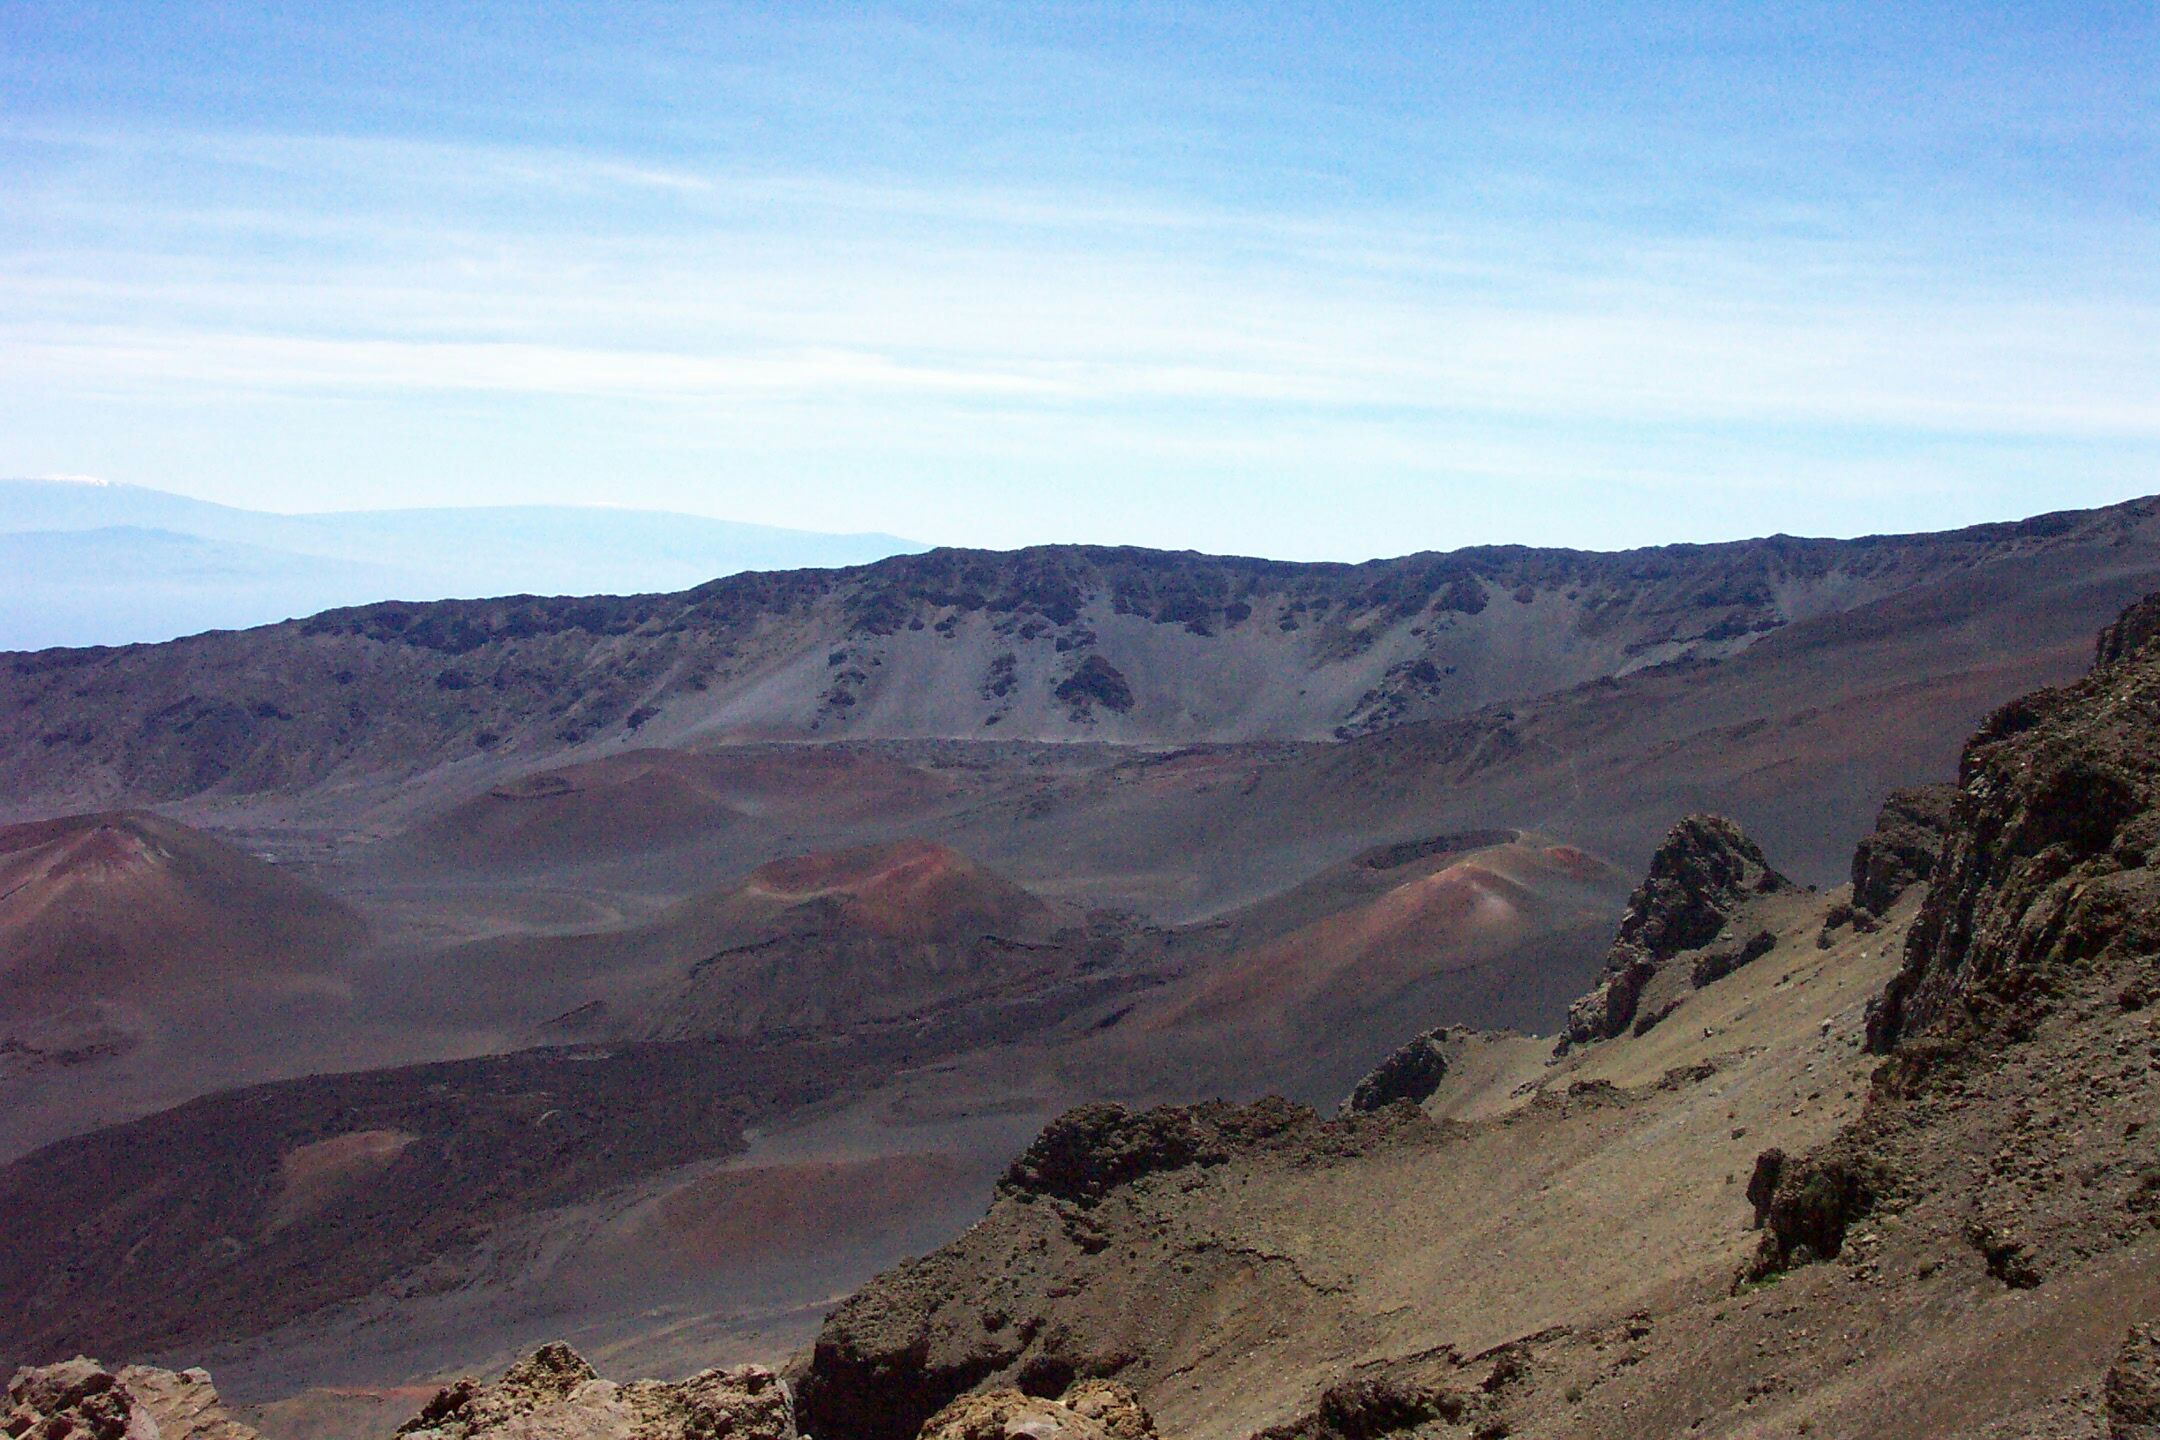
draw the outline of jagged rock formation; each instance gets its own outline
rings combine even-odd
[[[1600,986],[1572,1006],[1560,1043],[1560,1049],[1619,1036],[1637,1021],[1645,991],[1666,963],[1685,953],[1707,949],[1727,935],[1753,898],[1792,889],[1791,882],[1769,866],[1758,847],[1729,820],[1713,815],[1693,815],[1675,825],[1652,858],[1647,877],[1633,894],[1614,939]],[[1766,948],[1754,934],[1744,941],[1703,957],[1689,974],[1692,985],[1706,984],[1765,952]]]
[[[1156,1440],[1152,1418],[1129,1389],[1113,1382],[1083,1379],[1055,1399],[1032,1396],[1012,1388],[966,1395],[952,1402],[923,1424],[918,1440]]]
[[[789,1388],[772,1371],[759,1366],[703,1371],[681,1382],[639,1381],[620,1383],[601,1379],[575,1351],[560,1342],[541,1347],[489,1385],[466,1379],[440,1391],[398,1434],[416,1440],[466,1440],[470,1437],[495,1437],[499,1440],[747,1440],[795,1440],[797,1430]]]
[[[1370,1112],[1397,1101],[1422,1102],[1435,1092],[1447,1075],[1448,1061],[1443,1042],[1449,1031],[1445,1028],[1424,1033],[1393,1052],[1361,1080],[1343,1104],[1348,1112]]]
[[[257,1431],[233,1418],[223,1403],[208,1372],[197,1367],[177,1372],[149,1366],[130,1365],[117,1372],[120,1383],[157,1422],[161,1440],[258,1440]]]
[[[2149,649],[2126,649],[2126,636],[2151,635],[2160,601],[2146,601],[2110,629],[2099,653],[2114,656],[2077,685],[2024,697],[1994,714],[1970,743],[1961,766],[1961,793],[1931,892],[1908,944],[1906,964],[1871,1020],[1871,1045],[1885,1051],[1907,1034],[2005,1022],[2005,1011],[2030,1013],[2042,972],[2067,964],[2094,965],[2118,956],[2154,954],[2160,933],[2160,875],[2148,867],[2160,842],[2160,747],[2160,668]]]
[[[65,1440],[69,1435],[82,1434],[100,1440],[159,1440],[158,1426],[113,1375],[93,1360],[81,1358],[42,1368],[17,1371],[8,1390],[9,1410],[4,1429],[15,1440]]]
[[[1997,1281],[2019,1289],[2039,1284],[2066,1256],[2103,1252],[2144,1234],[2153,1203],[2148,1144],[2137,1139],[2160,1087],[2146,1059],[2160,1063],[2148,1009],[2160,995],[2153,959],[2160,948],[2160,690],[2160,597],[2137,605],[2102,638],[2097,667],[2080,683],[2028,696],[1997,711],[1968,744],[1941,854],[1898,972],[1867,1014],[1868,1048],[1889,1056],[1862,1116],[1819,1153],[1786,1166],[1768,1207],[1756,1275],[1837,1254],[1852,1223],[1877,1208],[1927,1216],[1961,1238]]]
[[[132,1365],[113,1373],[91,1358],[77,1357],[70,1361],[18,1370],[8,1388],[6,1414],[0,1428],[12,1440],[198,1440],[257,1440],[256,1432],[232,1419],[224,1408],[207,1372],[197,1369],[176,1372]]]
[[[1913,886],[1928,880],[1950,820],[1956,786],[1944,784],[1894,790],[1884,801],[1874,830],[1857,845],[1851,871],[1851,904],[1857,916],[1868,917],[1862,924],[1877,924]]]

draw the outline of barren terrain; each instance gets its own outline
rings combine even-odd
[[[784,1361],[870,1275],[961,1230],[1017,1154],[1071,1107],[1285,1099],[1331,1113],[1368,1071],[1435,1026],[1448,1073],[1420,1110],[1322,1120],[1262,1106],[1233,1165],[1172,1168],[1092,1203],[1078,1229],[1010,1186],[962,1246],[1047,1245],[1043,1284],[1081,1287],[1039,1323],[1086,1346],[1045,1370],[1118,1362],[1171,1434],[1247,1434],[1312,1412],[1322,1377],[1379,1370],[1455,1386],[1505,1344],[1531,1345],[1538,1382],[1509,1414],[1556,1426],[1570,1390],[1715,1418],[1737,1403],[1725,1390],[1673,1398],[1727,1324],[1775,1349],[1772,1296],[1815,1294],[1822,1268],[1729,1296],[1756,1243],[1746,1188],[1761,1150],[1816,1151],[1869,1103],[1861,1010],[1893,974],[1918,891],[1861,929],[1824,923],[1889,791],[1953,777],[1966,736],[2004,701],[2085,671],[2095,630],[2160,580],[2160,518],[2148,502],[1952,535],[1684,548],[1612,557],[1496,549],[1344,568],[1080,549],[904,557],[857,570],[740,577],[679,596],[381,606],[160,646],[10,657],[0,665],[0,768],[15,829],[0,833],[0,979],[11,1018],[0,1053],[0,1359],[71,1350],[216,1367],[222,1387],[300,1433],[351,1433],[386,1394],[565,1335],[611,1370],[679,1374],[722,1360]],[[1658,1022],[1551,1054],[1573,1002],[1601,986],[1628,893],[1679,816],[1729,815],[1796,884],[1750,903],[1772,947],[1704,984],[1661,970],[1633,1003]],[[1642,1312],[1671,1340],[1628,1362]],[[2059,1333],[2100,1322],[2065,1298]]]

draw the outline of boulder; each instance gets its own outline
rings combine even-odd
[[[133,1364],[118,1371],[118,1379],[140,1405],[156,1419],[161,1440],[257,1440],[257,1432],[235,1420],[225,1408],[207,1371],[196,1367],[178,1372]]]
[[[178,1372],[133,1365],[114,1373],[93,1359],[78,1357],[61,1363],[18,1370],[10,1383],[1,1431],[12,1440],[196,1440],[257,1440],[256,1432],[232,1419],[224,1408],[207,1372],[197,1369]]]
[[[420,1440],[465,1440],[476,1435],[516,1440],[795,1440],[797,1429],[789,1390],[774,1372],[759,1366],[704,1371],[681,1382],[640,1381],[619,1383],[603,1379],[569,1346],[558,1342],[544,1346],[516,1364],[491,1385],[464,1378],[439,1392],[398,1434]]]
[[[1082,1380],[1056,1400],[1030,1396],[1017,1389],[998,1389],[960,1397],[925,1421],[918,1440],[1154,1440],[1156,1432],[1148,1412],[1128,1388],[1105,1380]]]
[[[1445,1028],[1427,1032],[1394,1051],[1359,1082],[1342,1107],[1349,1113],[1367,1113],[1398,1101],[1423,1102],[1437,1091],[1448,1071],[1448,1059],[1444,1048]]]

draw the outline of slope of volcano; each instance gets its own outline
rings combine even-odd
[[[0,828],[0,1154],[37,1139],[136,1114],[229,1082],[233,1057],[274,1068],[311,1051],[308,1031],[345,992],[347,967],[368,939],[368,926],[352,908],[286,871],[199,830],[144,812],[108,812]]]
[[[348,908],[264,862],[195,829],[142,812],[112,812],[0,828],[0,985],[12,1003],[49,1005],[213,988],[328,967],[360,941],[365,927]]]
[[[746,877],[677,902],[641,924],[619,929],[486,940],[452,950],[442,961],[464,987],[523,994],[501,1008],[549,1006],[540,1032],[557,1038],[614,1036],[659,1039],[841,1034],[862,1026],[910,1020],[953,1007],[1035,1000],[1065,984],[1112,983],[1133,968],[1140,931],[1132,924],[1051,905],[940,843],[917,839],[791,856],[762,864]]]
[[[1339,1098],[1399,1037],[1443,1020],[1486,1027],[1533,1027],[1548,1023],[1589,982],[1627,886],[1619,871],[1576,848],[1517,831],[1454,833],[1368,850],[1291,890],[1231,914],[1202,931],[1220,950],[1191,961],[1182,977],[1137,1001],[1114,1029],[1073,1046],[1059,1063],[1091,1078],[1097,1094],[1135,1095],[1280,1093],[1321,1104]]]

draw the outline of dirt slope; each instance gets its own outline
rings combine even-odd
[[[1254,1095],[1269,1090],[1309,1099],[1339,1096],[1404,1032],[1443,1020],[1487,1026],[1536,1025],[1558,1014],[1592,975],[1624,883],[1616,870],[1584,852],[1523,831],[1460,832],[1370,849],[1291,890],[1225,916],[1192,936],[1214,940],[1220,953],[1195,955],[1171,983],[1135,998],[1114,1029],[1075,1042],[1055,1063],[1100,1094]]]

